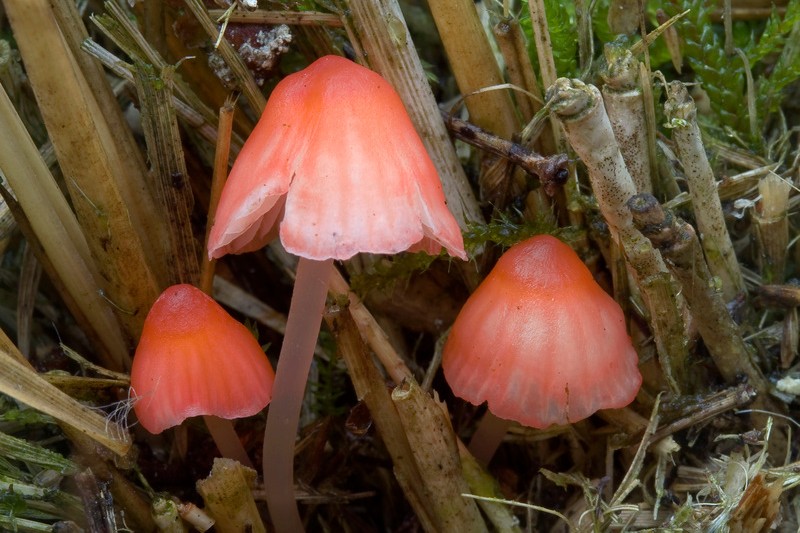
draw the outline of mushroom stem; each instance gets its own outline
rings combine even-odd
[[[484,416],[479,423],[477,429],[469,443],[468,450],[482,466],[486,467],[499,447],[508,429],[512,424],[512,422],[498,417],[487,410]]]
[[[254,468],[253,464],[234,429],[231,421],[207,414],[203,418],[209,432],[222,457],[235,460],[247,467]]]
[[[295,285],[272,392],[273,396],[268,414],[263,447],[263,471],[266,497],[272,521],[277,533],[304,531],[295,500],[293,472],[294,445],[299,423],[299,417],[307,379],[321,323],[332,266],[332,260],[318,261],[301,258],[298,263]]]
[[[205,238],[206,246],[208,241],[208,235],[212,226],[219,200],[227,175],[231,133],[234,109],[234,102],[229,96],[219,112],[218,138],[215,154],[215,161],[209,202],[208,221]],[[237,460],[243,465],[254,469],[254,466],[234,429],[231,421],[213,416],[204,416],[204,421],[211,436],[223,457]],[[213,297],[213,282],[216,260],[210,259],[204,254],[201,265],[201,273],[199,287],[208,296]]]

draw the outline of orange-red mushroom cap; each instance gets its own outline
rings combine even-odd
[[[443,368],[446,379],[456,395],[476,405],[488,401],[488,409],[496,416],[532,427],[540,428],[579,421],[602,409],[623,407],[633,401],[641,385],[637,354],[625,329],[625,319],[619,306],[594,280],[590,272],[570,247],[550,235],[539,235],[522,242],[509,249],[463,307],[452,328],[443,353]]]
[[[347,259],[360,252],[395,253],[407,250],[437,253],[444,247],[451,255],[466,259],[461,232],[446,204],[438,174],[394,89],[379,75],[344,58],[326,55],[301,71],[284,78],[273,91],[260,120],[238,156],[224,188],[209,237],[208,250],[210,258],[260,249],[276,235],[276,224],[284,247],[292,254],[311,259]]]
[[[134,409],[141,425],[150,432],[156,434],[192,416],[211,415],[229,419],[253,415],[265,408],[271,399],[274,371],[255,338],[247,328],[233,318],[211,298],[191,285],[182,284],[170,287],[156,300],[146,318],[131,370],[131,393],[135,400]]]

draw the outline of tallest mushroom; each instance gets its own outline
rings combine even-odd
[[[262,117],[237,158],[224,189],[209,238],[208,257],[258,250],[278,234],[286,250],[300,257],[283,345],[279,359],[265,434],[263,464],[268,506],[277,532],[303,530],[294,498],[293,481],[293,451],[303,394],[319,330],[333,259],[346,260],[360,252],[390,254],[408,250],[437,254],[444,247],[451,256],[467,259],[459,227],[446,205],[438,175],[399,98],[389,83],[377,74],[341,57],[325,56],[299,72],[283,79],[272,92]]]

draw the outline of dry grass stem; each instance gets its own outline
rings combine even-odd
[[[487,530],[474,501],[460,496],[470,490],[462,475],[462,467],[456,438],[446,411],[442,410],[435,395],[432,400],[412,378],[397,386],[390,397],[398,413],[418,469],[421,473],[437,472],[437,476],[425,475],[422,480],[428,490],[438,525],[437,531],[481,532]]]
[[[218,41],[217,50],[230,68],[239,88],[254,111],[260,115],[266,104],[266,99],[240,56],[225,38],[219,39],[219,31],[216,25],[209,16],[208,12],[200,0],[185,0],[186,5],[214,43]]]
[[[742,215],[745,209],[753,204],[758,192],[758,184],[761,178],[778,168],[776,164],[757,166],[748,170],[726,178],[718,184],[718,192],[721,202],[732,202],[737,212],[737,216]],[[691,194],[687,191],[673,196],[664,206],[670,209],[674,209],[691,205]],[[671,164],[679,163],[677,157],[670,151],[668,155]],[[667,149],[666,145],[662,144],[660,146],[665,153]],[[717,155],[724,158],[724,153],[720,151]],[[790,202],[794,201],[795,196]]]
[[[562,123],[570,143],[589,171],[589,178],[602,215],[609,225],[613,237],[623,249],[625,258],[632,270],[647,307],[661,366],[673,391],[686,390],[688,348],[685,337],[683,321],[678,304],[678,289],[669,275],[660,255],[634,225],[626,201],[635,194],[635,187],[616,142],[611,141],[614,135],[598,89],[577,80],[569,80],[561,78],[548,91],[547,100]]]
[[[671,190],[667,187],[658,188],[655,184],[660,182],[657,146],[657,136],[656,134],[658,126],[655,108],[655,100],[653,88],[653,80],[649,69],[643,62],[639,62],[639,82],[642,94],[645,121],[644,126],[647,132],[647,144],[648,160],[650,164],[648,171],[655,190],[657,190],[665,197],[670,197]]]
[[[659,408],[661,399],[661,395],[657,396],[652,409],[650,419],[635,455],[624,477],[621,481],[617,489],[614,493],[608,505],[612,508],[621,505],[628,496],[640,483],[640,472],[643,466],[648,447],[651,443],[651,438],[658,426],[660,418],[659,415]]]
[[[253,296],[248,292],[227,280],[215,275],[213,282],[213,297],[223,304],[264,325],[279,333],[284,333],[286,325],[286,316]]]
[[[196,486],[206,505],[206,510],[215,520],[216,531],[223,533],[235,533],[246,531],[257,533],[265,533],[266,529],[257,509],[252,491],[256,478],[256,471],[230,459],[217,458],[208,477],[197,482]]]
[[[198,244],[194,235],[191,218],[194,200],[190,185],[190,177],[186,166],[180,133],[174,108],[172,104],[172,80],[175,70],[169,66],[158,72],[148,65],[136,63],[134,77],[142,111],[142,123],[154,180],[158,192],[157,196],[168,221],[171,267],[169,285],[181,283],[198,284],[200,271]]]
[[[734,383],[742,375],[747,376],[749,383],[759,394],[759,404],[771,405],[769,398],[770,385],[753,363],[750,352],[742,337],[738,327],[729,314],[722,295],[718,290],[703,256],[696,233],[690,225],[662,209],[653,196],[644,194],[635,196],[629,203],[636,224],[668,259],[671,270],[683,288],[683,294],[695,318],[696,325],[720,373],[728,383]]]
[[[69,375],[47,374],[42,375],[44,380],[72,396],[88,396],[93,391],[112,389],[116,387],[123,388],[129,386],[129,379],[121,379],[95,378]]]
[[[788,284],[784,285],[763,285],[758,288],[758,293],[764,304],[770,307],[789,308],[800,307],[800,287],[793,285]]]
[[[358,398],[366,403],[392,461],[395,474],[406,497],[419,518],[425,531],[435,531],[438,526],[436,511],[432,507],[423,478],[423,474],[418,467],[398,413],[392,401],[390,393],[377,369],[372,362],[353,318],[349,310],[333,309],[326,314],[325,318],[337,340],[340,355],[347,365],[349,374]]]
[[[514,515],[509,507],[503,502],[497,501],[502,498],[502,491],[494,477],[488,473],[464,447],[462,442],[458,441],[460,455],[464,478],[467,482],[471,492],[470,496],[474,496],[480,509],[494,528],[499,533],[521,533],[520,520]]]
[[[467,222],[483,220],[480,209],[439,114],[438,106],[431,91],[421,64],[398,4],[396,0],[348,0],[347,4],[352,14],[354,28],[357,32],[371,67],[384,76],[399,94],[422,140],[438,171],[449,207],[462,229],[467,229]]]
[[[24,248],[20,271],[20,279],[18,287],[17,304],[17,345],[20,351],[27,359],[30,355],[31,339],[31,328],[33,324],[33,316],[35,308],[35,301],[39,288],[39,282],[41,278],[42,269],[41,265],[36,259],[33,246],[26,244]]]
[[[349,298],[349,311],[357,325],[360,332],[371,348],[389,376],[397,384],[402,383],[405,379],[412,376],[411,372],[392,346],[386,334],[355,293],[351,292],[349,286],[338,270],[334,269],[329,282],[329,291],[334,297],[343,296]]]
[[[504,60],[507,74],[510,82],[531,94],[533,98],[523,95],[516,95],[515,99],[522,118],[526,122],[530,121],[543,105],[543,92],[539,84],[528,53],[524,35],[517,19],[513,18],[508,18],[498,22],[492,28],[494,36]]]
[[[639,65],[629,50],[618,50],[609,45],[606,49],[606,57],[608,61],[608,68],[604,76],[605,83],[602,88],[603,100],[616,139],[627,168],[634,182],[637,192],[653,192],[649,146],[650,131],[647,125],[644,100],[639,77]]]
[[[556,70],[545,7],[543,0],[533,0],[528,2],[531,19],[536,51],[540,68],[540,78],[542,86],[546,88],[551,87],[556,81],[558,74]],[[561,134],[555,121],[550,121],[554,147],[559,151],[562,147]]]
[[[479,19],[475,4],[470,0],[430,0],[428,4],[442,40],[452,71],[461,94],[465,97],[465,104],[469,112],[471,122],[501,137],[508,138],[518,130],[518,123],[511,98],[507,91],[484,91],[473,95],[475,91],[504,83],[487,36]]]
[[[115,94],[101,65],[82,50],[82,43],[88,39],[88,32],[74,3],[68,0],[57,0],[50,3],[51,7],[72,57],[79,66],[89,94],[95,99],[99,113],[93,120],[106,125],[106,133],[99,137],[103,143],[110,146],[108,156],[111,165],[119,175],[110,177],[119,189],[123,198],[141,198],[135,205],[125,204],[132,223],[142,241],[149,267],[153,270],[158,280],[166,279],[167,266],[157,253],[163,249],[163,237],[166,233],[163,220],[159,213],[148,177],[146,165],[136,140],[123,115]]]
[[[708,260],[708,267],[713,275],[719,278],[721,291],[726,301],[730,301],[745,291],[744,279],[726,226],[714,175],[708,160],[696,119],[697,112],[694,102],[685,86],[680,82],[670,82],[668,92],[668,99],[665,105],[665,112],[671,125],[676,151],[686,173],[693,210],[701,238],[702,248]]]
[[[758,190],[761,198],[757,204],[754,216],[756,242],[759,249],[758,256],[761,268],[762,279],[767,283],[781,283],[784,277],[789,240],[789,222],[788,218],[789,196],[792,190],[792,183],[772,172],[770,172],[759,181]]]
[[[218,138],[216,126],[200,111],[196,110],[177,96],[173,95],[172,103],[178,116],[188,125],[192,127],[201,137],[210,143],[216,144]],[[116,75],[130,83],[134,83],[133,67],[91,40],[87,40],[82,43],[82,50],[93,56]],[[232,132],[231,151],[237,153],[241,148],[243,141]],[[176,88],[181,84],[176,83]]]
[[[108,1],[105,5],[106,14],[91,17],[94,24],[134,61],[152,65],[155,70],[160,71],[170,65],[162,55],[146,40],[137,27],[131,20],[128,13],[118,4]],[[178,114],[212,144],[216,144],[217,134],[217,113],[198,96],[194,87],[183,81],[179,76],[173,79],[173,87],[176,97],[173,101]],[[82,47],[122,78],[133,82],[132,66],[122,62],[109,52],[90,40],[85,40]],[[244,141],[234,133],[231,140],[232,150],[237,153]]]
[[[129,367],[130,357],[124,335],[110,304],[101,295],[100,275],[92,260],[89,248],[79,225],[49,170],[42,159],[4,91],[0,91],[0,167],[14,191],[31,229],[50,261],[54,273],[63,285],[73,305],[73,309],[78,309],[79,316],[85,317],[87,331],[93,332],[102,344],[101,357],[109,367],[121,369]],[[47,205],[49,209],[39,209],[43,205]]]
[[[209,258],[206,252],[208,237],[214,224],[217,207],[228,173],[228,164],[230,152],[230,139],[235,109],[233,100],[229,98],[219,111],[218,138],[216,145],[207,219],[204,242],[204,247],[201,253],[201,264],[200,289],[211,296],[216,261]]]
[[[352,319],[348,318],[344,325],[351,320],[357,327],[359,333],[367,342],[390,377],[397,383],[407,382],[414,379],[411,373],[392,347],[386,334],[354,293],[350,292],[347,283],[335,269],[330,281],[330,291],[333,298],[348,298],[348,310]],[[496,497],[496,491],[490,477],[480,466],[460,440],[456,439],[465,477],[473,493]],[[357,370],[350,369],[350,374],[357,392],[361,390],[365,391],[373,386],[385,392],[386,388],[376,369],[361,360],[348,360],[348,368],[352,363]],[[488,503],[489,509],[485,511],[495,525],[501,524],[508,525],[513,523],[507,512],[493,504]],[[356,343],[355,338],[344,338],[340,335],[338,341],[340,345],[346,340],[350,349],[355,349],[351,343]],[[404,474],[396,473],[401,484],[408,482],[408,474],[413,471],[409,470]],[[386,413],[378,415],[370,409],[374,416],[394,416]],[[417,497],[408,495],[412,488],[404,489],[408,498]],[[340,332],[345,330],[334,328],[334,332]],[[353,376],[354,370],[358,376]],[[389,409],[384,406],[380,409]]]
[[[71,51],[65,47],[51,9],[46,1],[20,3],[10,2],[7,8],[44,121],[48,129],[78,219],[91,252],[92,259],[104,281],[102,288],[106,296],[119,309],[126,310],[116,314],[131,340],[138,338],[146,311],[159,293],[156,274],[148,265],[157,250],[146,243],[125,203],[126,195],[143,199],[141,205],[148,205],[149,192],[140,175],[132,181],[139,161],[134,158],[130,163],[126,151],[118,147],[111,129],[115,124],[107,122]],[[145,231],[158,231],[157,217],[151,216],[151,221],[141,220]],[[149,208],[134,212],[135,217],[156,212],[151,203]]]
[[[335,14],[307,11],[292,12],[288,11],[272,11],[256,9],[252,11],[236,10],[231,13],[228,18],[228,22],[233,23],[259,24],[276,25],[282,24],[293,25],[316,25],[334,28],[343,26],[340,16]],[[214,20],[218,20],[225,14],[226,10],[216,9],[209,9],[208,14]]]
[[[9,396],[70,426],[119,455],[123,456],[127,454],[132,444],[127,431],[101,414],[78,402],[55,387],[34,371],[1,329],[0,331],[0,392]]]

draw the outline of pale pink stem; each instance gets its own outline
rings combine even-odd
[[[502,441],[508,429],[513,423],[507,420],[502,419],[494,415],[487,410],[471,440],[468,447],[469,451],[482,466],[486,467],[489,463]]]
[[[267,419],[263,449],[263,471],[266,497],[270,514],[276,533],[295,533],[304,531],[295,499],[293,472],[294,449],[303,397],[322,318],[332,266],[332,260],[318,261],[300,258],[283,343],[278,362]]]
[[[210,434],[222,456],[222,457],[236,460],[244,466],[254,469],[254,466],[234,429],[231,421],[210,415],[207,415],[203,417]]]

